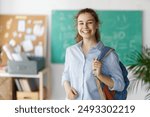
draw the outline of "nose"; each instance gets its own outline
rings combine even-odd
[[[88,27],[87,23],[84,23],[83,27],[86,28]]]

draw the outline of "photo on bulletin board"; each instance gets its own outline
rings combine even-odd
[[[141,52],[142,48],[142,11],[121,11],[117,10],[113,11],[103,11],[97,10],[97,13],[99,17],[101,23],[100,26],[100,31],[101,39],[105,45],[114,48],[117,53],[118,53],[119,57],[121,60],[125,65],[129,65],[128,57],[132,54],[134,50]],[[63,64],[65,60],[65,56],[66,48],[74,44],[75,44],[75,36],[76,32],[75,21],[75,16],[78,11],[76,10],[53,10],[52,12],[51,41],[51,62],[54,63],[58,63]]]

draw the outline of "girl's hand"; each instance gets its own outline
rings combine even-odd
[[[72,87],[68,90],[67,94],[67,98],[71,100],[75,100],[73,99],[77,98],[78,94],[76,90]]]
[[[69,82],[70,81],[64,81],[64,86],[67,98],[71,100],[75,99],[76,97],[77,99],[78,94],[76,90],[72,87],[71,86]]]
[[[102,65],[102,63],[96,59],[93,59],[92,66],[94,76],[98,77],[101,73]]]

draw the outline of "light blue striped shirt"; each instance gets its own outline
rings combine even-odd
[[[66,80],[69,81],[71,86],[75,88],[78,93],[78,97],[75,99],[80,100],[97,100],[101,99],[100,95],[99,95],[96,83],[92,70],[92,61],[93,59],[98,57],[101,52],[102,47],[104,46],[102,42],[98,42],[96,46],[90,49],[87,55],[86,56],[84,55],[81,47],[82,43],[82,41],[80,41],[80,42],[72,46],[67,48],[66,52],[65,63],[64,71],[62,77],[62,85]],[[113,50],[104,60],[104,61],[102,65],[102,73],[105,75],[110,76],[114,82],[114,86],[111,90],[123,91],[125,85],[124,80],[122,75],[122,71],[119,65],[119,60],[117,54]]]

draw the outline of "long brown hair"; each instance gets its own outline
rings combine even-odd
[[[77,25],[77,20],[80,14],[87,13],[91,14],[94,18],[97,24],[100,24],[100,21],[97,14],[94,10],[89,8],[84,8],[86,9],[81,9],[75,17],[76,23],[76,27]],[[99,29],[98,27],[95,34],[96,39],[97,43],[100,39],[100,36]],[[79,36],[81,35],[77,32],[75,39],[76,37],[76,41],[77,43],[81,41],[82,40],[83,40],[82,36]]]

